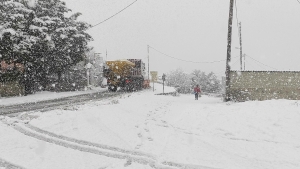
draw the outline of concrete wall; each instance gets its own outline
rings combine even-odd
[[[260,100],[281,99],[285,99],[300,100],[300,72],[288,71],[244,71],[240,72],[236,71],[231,71],[230,74],[230,96],[233,100],[241,101],[248,100]]]
[[[24,87],[20,85],[17,81],[12,81],[10,82],[0,82],[0,97],[4,97],[17,96],[24,95]]]

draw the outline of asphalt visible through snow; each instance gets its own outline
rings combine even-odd
[[[90,101],[95,100],[99,100],[119,95],[123,94],[124,93],[120,91],[116,92],[111,92],[106,91],[102,92],[98,92],[73,96],[61,98],[50,100],[35,102],[20,104],[5,106],[0,106],[0,115],[3,115],[14,116],[18,114],[23,112],[34,111],[47,111],[55,109],[60,108],[66,107],[72,105],[79,104]]]

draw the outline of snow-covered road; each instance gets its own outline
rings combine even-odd
[[[2,106],[0,104],[0,115],[4,115],[15,116],[23,112],[34,111],[48,111],[56,109],[60,109],[69,107],[73,107],[74,105],[78,105],[83,104],[90,101],[97,100],[106,99],[107,97],[111,97],[122,94],[124,92],[118,92],[98,91],[99,92],[94,91],[94,93],[84,94],[65,97],[48,100],[40,100],[35,102],[33,101],[26,103],[10,105]]]
[[[68,110],[54,110],[47,112],[38,112],[24,113],[16,118],[0,117],[0,158],[11,164],[25,168],[84,168],[107,169],[130,168],[134,169],[149,168],[194,168],[207,169],[211,168],[230,169],[250,168],[265,169],[300,168],[300,106],[298,101],[276,100],[260,102],[256,101],[240,103],[224,103],[220,98],[205,96],[201,97],[198,101],[194,100],[193,95],[167,96],[153,94],[162,89],[158,83],[156,91],[146,90],[136,93],[130,93],[100,101],[91,102],[73,107]]]

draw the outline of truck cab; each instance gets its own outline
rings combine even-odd
[[[106,66],[104,69],[104,76],[107,80],[108,90],[114,92],[120,87],[122,90],[129,91],[141,90],[143,87],[144,82],[145,66],[141,59],[125,59],[127,60],[122,60],[106,61],[107,68]]]

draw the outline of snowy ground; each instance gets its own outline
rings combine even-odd
[[[136,93],[129,93],[105,100],[92,102],[65,110],[55,110],[47,112],[32,112],[24,113],[17,118],[11,118],[0,116],[0,167],[1,169],[1,161],[29,169],[75,168],[100,169],[113,169],[126,168],[130,169],[155,168],[192,168],[249,169],[300,169],[300,102],[296,101],[280,100],[264,101],[260,102],[256,101],[240,103],[223,103],[221,98],[202,96],[197,102],[192,95],[168,96],[154,95],[162,91],[162,85],[155,84],[156,90],[151,89]],[[170,92],[175,89],[166,87],[165,92]]]

